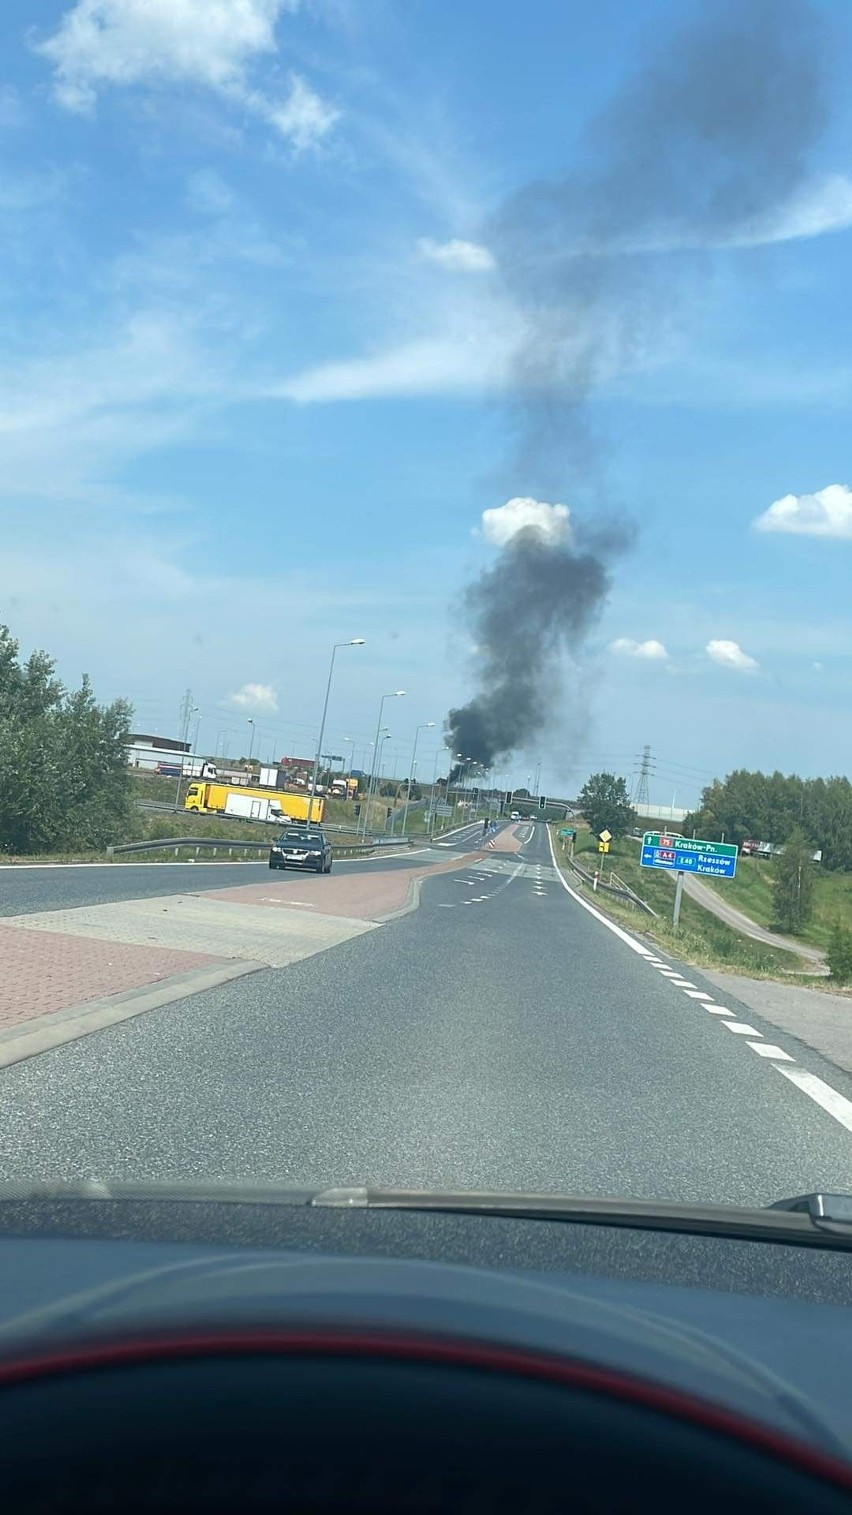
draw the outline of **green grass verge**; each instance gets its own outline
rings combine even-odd
[[[599,859],[604,865],[602,876],[608,883],[611,869],[657,913],[657,919],[600,890],[595,897],[595,905],[658,949],[696,966],[714,967],[758,977],[782,978],[805,971],[806,967],[796,955],[743,937],[685,895],[683,896],[679,929],[675,931],[672,925],[674,890],[670,881],[659,873],[639,867],[638,845],[627,838],[612,844],[610,853]],[[578,835],[575,853],[582,866],[591,870],[599,860],[596,838],[582,830]],[[557,827],[553,829],[557,858],[564,856],[556,837]],[[585,885],[578,884],[583,893],[587,892]]]
[[[723,881],[703,879],[723,898],[761,925],[775,930],[772,888],[775,864],[771,861],[748,858],[739,858],[735,879]],[[848,926],[852,924],[852,873],[823,871],[819,865],[814,865],[814,890],[811,916],[800,937],[802,941],[820,948],[827,948],[833,925],[838,921]]]

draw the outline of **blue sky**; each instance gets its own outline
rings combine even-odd
[[[386,714],[399,770],[405,769],[420,724],[420,773],[428,774],[446,710],[473,693],[477,653],[457,611],[462,586],[493,559],[481,512],[540,489],[511,459],[512,356],[523,321],[489,237],[502,204],[525,185],[572,171],[591,123],[647,54],[692,13],[686,1],[463,0],[5,0],[0,17],[0,588],[3,615],[26,647],[47,646],[71,683],[87,669],[103,699],[121,693],[135,701],[137,727],[173,733],[186,686],[201,710],[200,746],[246,747],[253,715],[263,754],[312,750],[332,642],[364,636],[367,645],[339,654],[327,747],[351,738],[362,761],[386,690],[408,691]],[[684,277],[676,310],[652,323],[626,363],[617,350],[584,403],[595,441],[588,480],[571,470],[557,497],[580,524],[603,510],[632,518],[636,543],[613,567],[612,593],[582,652],[568,663],[551,730],[503,768],[517,784],[541,761],[544,787],[566,792],[603,763],[626,772],[646,741],[658,757],[657,798],[692,803],[702,782],[737,765],[820,773],[845,772],[852,743],[852,506],[850,461],[852,169],[845,81],[852,58],[852,11],[830,0],[813,6],[831,36],[823,90],[827,119],[794,195],[734,245],[710,249]],[[658,250],[660,280],[677,252]]]

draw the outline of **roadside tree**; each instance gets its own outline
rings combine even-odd
[[[810,916],[813,892],[812,855],[813,849],[801,828],[795,828],[788,837],[784,845],[784,852],[775,860],[772,887],[775,920],[780,929],[795,935],[801,933]]]
[[[22,664],[18,645],[8,628],[0,625],[0,849],[18,855],[105,847],[110,841],[123,840],[134,833],[136,816],[126,754],[132,708],[123,699],[106,706],[98,706],[87,676],[78,691],[68,692],[56,676],[54,662],[44,652],[35,652]]]
[[[630,803],[625,779],[606,772],[601,772],[590,776],[579,793],[578,803],[592,831],[597,835],[606,828],[615,839],[625,834],[636,822],[636,815]]]

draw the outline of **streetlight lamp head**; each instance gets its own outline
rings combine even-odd
[[[349,641],[348,645],[352,646],[356,646],[365,645],[365,639],[361,638],[356,638]]]
[[[394,697],[401,697],[406,695],[406,691],[398,690],[394,692]]]

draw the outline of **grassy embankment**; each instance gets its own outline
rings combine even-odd
[[[838,871],[830,872],[815,864],[813,868],[813,904],[810,918],[801,934],[802,941],[819,948],[827,948],[832,929],[837,921],[846,926],[852,925],[852,874]],[[741,910],[759,924],[773,930],[779,929],[774,919],[772,884],[775,865],[772,861],[752,858],[740,858],[734,880],[703,879],[734,907]]]
[[[743,937],[683,894],[679,929],[675,931],[671,921],[674,896],[673,883],[660,872],[640,868],[638,842],[625,838],[611,845],[612,849],[604,860],[603,879],[608,882],[612,870],[657,913],[657,919],[601,890],[595,897],[596,906],[657,948],[685,962],[761,977],[777,978],[806,971],[805,966],[795,955]],[[586,828],[578,832],[575,854],[581,866],[592,872],[598,861],[597,840]],[[565,856],[557,838],[558,826],[552,828],[558,858]],[[583,894],[591,896],[591,891],[581,884]]]

